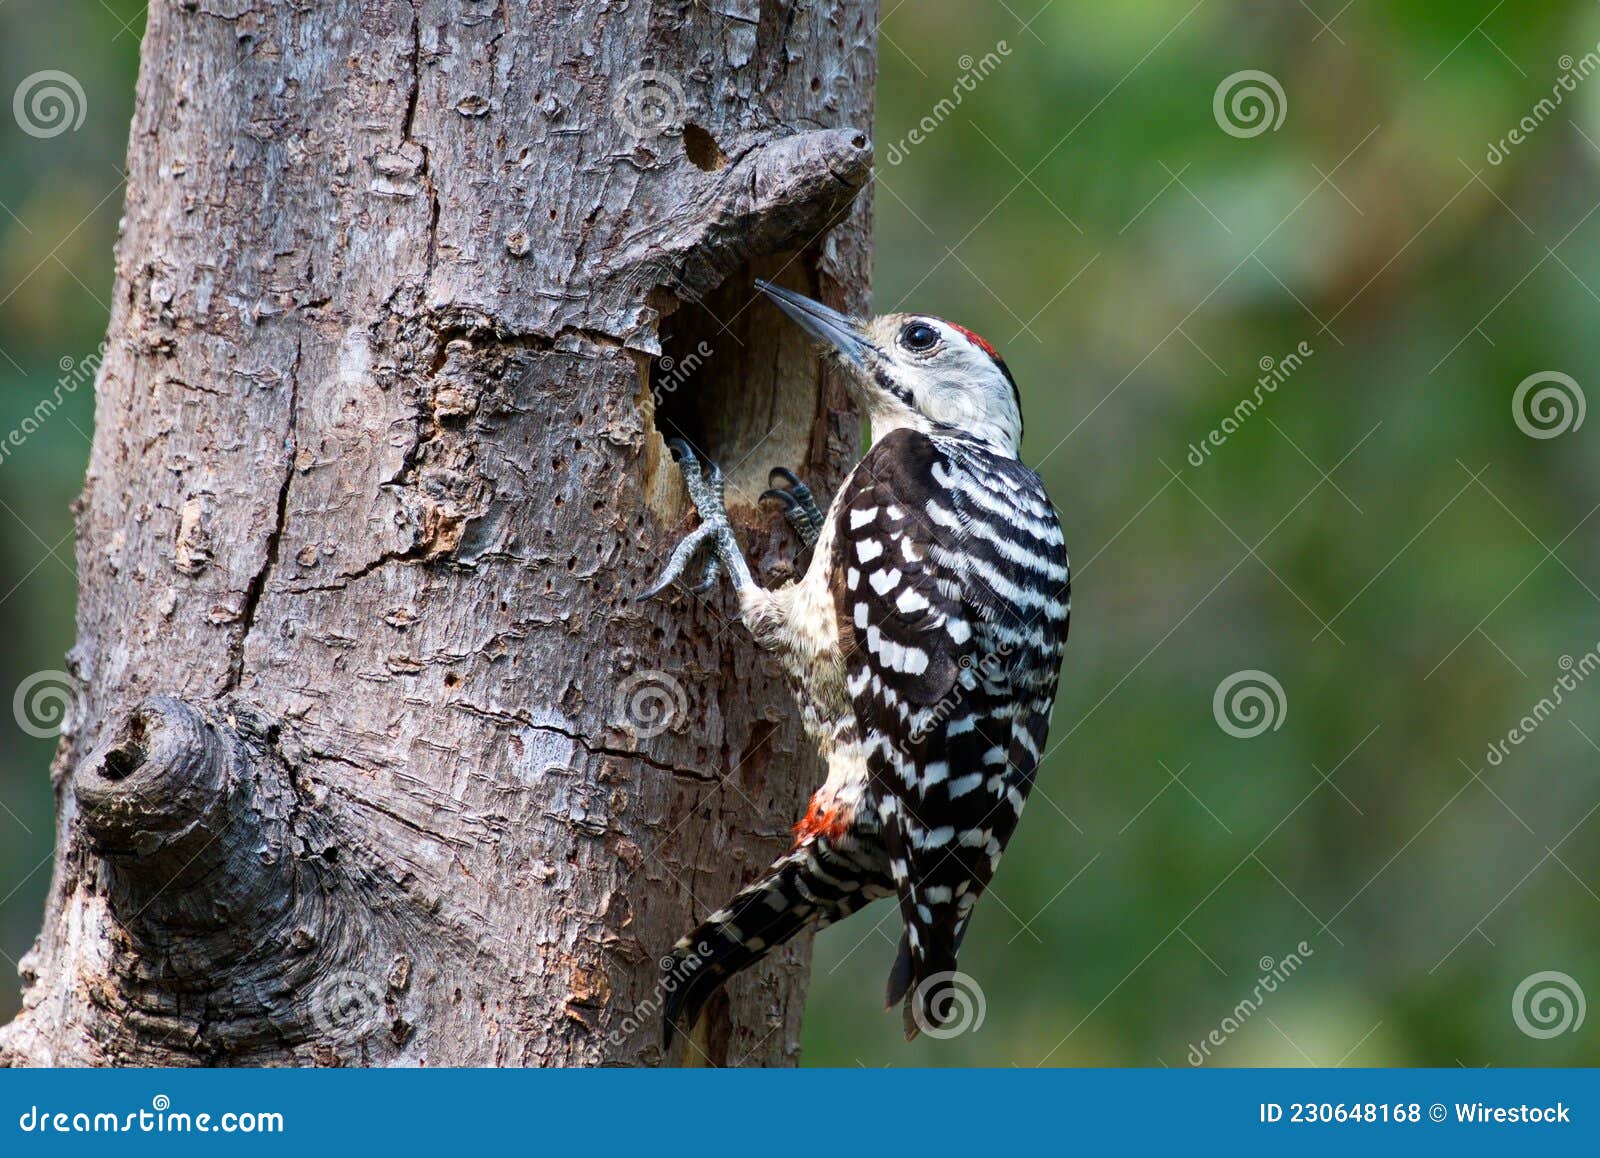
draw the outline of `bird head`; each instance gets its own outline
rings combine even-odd
[[[962,326],[928,315],[896,313],[859,321],[791,290],[757,279],[756,287],[823,347],[824,356],[840,368],[850,389],[869,415],[874,443],[891,430],[908,427],[926,432],[965,435],[1015,458],[1023,435],[1019,393],[1007,365],[987,341]]]

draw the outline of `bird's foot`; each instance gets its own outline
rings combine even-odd
[[[812,491],[794,472],[778,466],[769,473],[769,489],[762,493],[761,499],[776,499],[784,504],[784,515],[801,540],[805,548],[810,549],[819,538],[824,524],[824,518],[815,501]],[[786,485],[779,487],[780,480]]]
[[[737,589],[753,581],[727,516],[724,495],[724,480],[721,468],[712,462],[703,468],[687,442],[674,438],[667,443],[682,471],[689,496],[701,518],[701,525],[682,540],[673,551],[662,573],[651,587],[637,598],[642,602],[655,597],[682,576],[691,563],[704,552],[705,556],[699,581],[690,588],[699,594],[709,590],[725,568],[732,577]]]

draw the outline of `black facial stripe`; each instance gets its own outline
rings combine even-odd
[[[913,400],[911,392],[898,384],[884,368],[880,367],[874,371],[875,382],[882,388],[908,406],[913,406]]]

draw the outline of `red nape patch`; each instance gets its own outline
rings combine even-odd
[[[988,354],[992,358],[999,361],[1000,356],[994,347],[986,340],[976,333],[956,323],[947,322],[951,327],[966,337]]]
[[[793,826],[796,848],[820,836],[837,841],[849,828],[849,818],[843,809],[827,809],[819,804],[817,796],[813,796],[803,819]]]

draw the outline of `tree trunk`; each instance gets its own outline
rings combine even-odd
[[[855,309],[865,305],[868,170],[877,6],[845,0],[328,2],[311,5],[188,0],[151,5],[130,148],[128,190],[91,462],[77,515],[80,586],[74,708],[53,768],[59,815],[55,873],[41,936],[23,962],[24,1012],[0,1033],[0,1062],[15,1064],[617,1064],[659,1061],[660,958],[678,936],[779,853],[820,770],[776,669],[749,643],[727,592],[633,603],[693,518],[662,438],[680,434],[728,468],[730,508],[763,583],[793,574],[796,543],[754,500],[774,464],[808,472],[826,498],[858,451],[858,421],[792,329],[751,295],[760,274]],[[795,1061],[809,944],[780,952],[712,1005],[686,1060],[774,1065]]]

